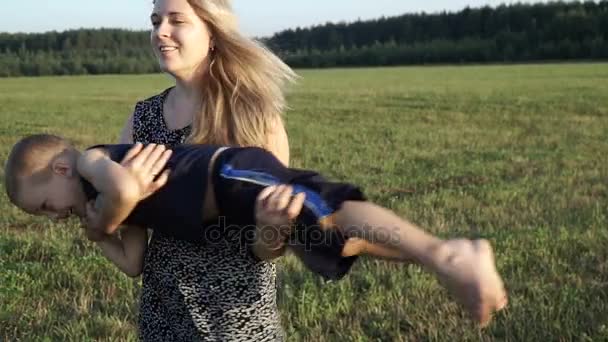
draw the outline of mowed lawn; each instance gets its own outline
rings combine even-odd
[[[492,340],[531,341],[608,340],[608,64],[586,64],[348,69],[300,71],[301,78],[288,95],[291,109],[286,113],[293,167],[318,169],[333,179],[359,183],[369,198],[443,237],[485,237],[495,246],[497,262],[511,296],[508,308],[485,330],[478,330],[431,276],[415,266],[364,260],[343,281],[325,284],[289,256],[279,261],[278,300],[289,341],[430,341]],[[120,341],[136,339],[138,298],[141,279],[131,279],[118,272],[79,232],[76,222],[54,223],[24,215],[10,205],[2,189],[0,207],[0,340]],[[46,132],[65,135],[82,147],[92,144],[117,141],[123,123],[137,102],[170,86],[170,79],[159,75],[134,76],[63,77],[0,79],[0,160],[3,164],[13,142],[24,134]]]

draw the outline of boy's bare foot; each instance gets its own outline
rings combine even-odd
[[[493,251],[488,241],[484,240],[447,240],[437,250],[435,266],[440,281],[473,318],[484,328],[490,321],[493,313],[504,308],[508,302],[503,282],[496,269]]]

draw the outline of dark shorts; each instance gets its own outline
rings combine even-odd
[[[220,217],[231,218],[231,224],[240,225],[252,225],[255,221],[255,205],[258,195],[265,187],[280,184],[290,184],[294,189],[294,193],[306,192],[306,200],[304,208],[296,220],[294,230],[289,239],[289,247],[309,269],[327,279],[334,280],[343,278],[358,257],[343,257],[341,254],[347,238],[338,230],[327,226],[332,214],[340,208],[343,202],[348,200],[365,201],[364,195],[358,188],[349,184],[328,181],[316,172],[287,168],[269,152],[260,148],[250,147],[248,148],[231,148],[222,152],[216,160],[212,173],[215,195]]]

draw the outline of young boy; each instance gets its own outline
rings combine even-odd
[[[118,163],[137,147],[130,145],[97,145],[80,154],[66,139],[50,135],[33,135],[23,139],[14,146],[8,159],[5,174],[7,193],[12,203],[31,214],[62,218],[74,214],[86,220],[86,231],[90,239],[106,245],[106,255],[123,270],[132,269],[141,259],[145,245],[145,234],[124,233],[120,240],[113,235],[121,224],[152,228],[180,239],[210,243],[229,238],[239,238],[261,259],[277,257],[270,245],[278,237],[260,238],[271,227],[278,228],[292,226],[288,231],[288,246],[309,269],[328,279],[340,279],[346,274],[360,253],[415,262],[433,273],[474,318],[484,326],[488,323],[493,312],[503,308],[507,301],[502,281],[496,271],[491,246],[484,240],[440,240],[398,217],[388,210],[367,202],[359,189],[349,184],[328,182],[315,172],[286,168],[268,152],[259,148],[230,148],[206,145],[183,145],[168,151],[153,145],[146,147],[136,158],[138,165],[122,166]],[[134,172],[139,167],[147,172]]]

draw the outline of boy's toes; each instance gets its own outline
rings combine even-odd
[[[496,310],[496,311],[500,311],[504,309],[507,306],[508,302],[508,297],[506,293],[504,293],[502,297],[498,302],[498,304]]]
[[[483,328],[489,325],[490,322],[492,318],[492,313],[488,306],[484,306],[486,307],[480,309],[477,313],[477,315],[476,319],[479,324],[480,327]]]
[[[494,314],[500,311],[505,308],[508,302],[506,291],[501,286],[501,290],[496,293],[485,301],[481,301],[476,314],[476,319],[480,324],[482,328],[488,325],[492,319]]]

